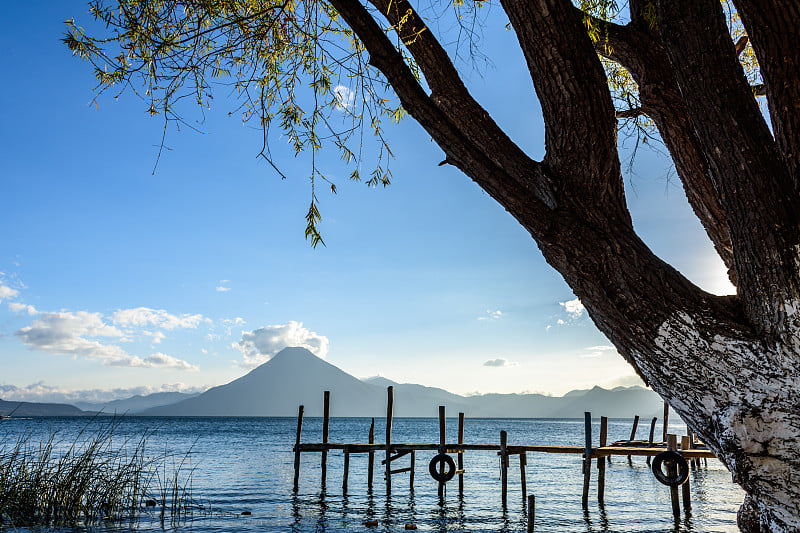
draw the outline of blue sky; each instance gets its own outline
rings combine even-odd
[[[532,239],[500,206],[451,166],[438,167],[443,153],[411,119],[387,129],[395,155],[392,186],[376,189],[346,181],[349,170],[330,157],[320,163],[337,181],[339,195],[320,194],[324,246],[312,250],[302,236],[310,194],[308,159],[278,152],[289,179],[283,181],[257,156],[261,133],[226,114],[235,105],[221,91],[198,132],[169,130],[166,150],[154,172],[163,123],[146,115],[146,105],[130,96],[100,98],[97,108],[92,104],[94,81],[89,66],[72,57],[60,41],[66,19],[87,20],[85,2],[61,0],[7,5],[0,26],[3,112],[0,228],[0,399],[101,399],[162,390],[196,390],[235,379],[288,343],[307,345],[330,362],[359,377],[381,375],[394,380],[442,387],[457,393],[534,391],[562,394],[570,389],[634,383],[633,372],[587,318],[561,277],[545,263]],[[730,291],[721,265],[688,206],[665,156],[643,149],[626,181],[629,205],[638,231],[656,252],[705,289],[719,293]],[[484,49],[494,65],[479,70],[467,69],[466,81],[475,96],[522,147],[539,159],[544,149],[541,116],[513,34],[496,11],[488,17]]]

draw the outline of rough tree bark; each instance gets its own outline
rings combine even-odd
[[[386,76],[408,113],[421,124],[445,152],[447,162],[458,167],[500,203],[529,231],[549,263],[563,275],[594,321],[635,369],[718,455],[748,495],[738,517],[743,531],[800,531],[800,305],[798,161],[800,157],[800,8],[796,2],[776,2],[768,6],[749,0],[736,2],[761,64],[770,109],[771,131],[761,114],[741,68],[718,0],[655,1],[656,21],[641,17],[642,2],[631,1],[631,22],[624,26],[607,23],[609,46],[594,46],[583,27],[584,15],[565,0],[500,0],[522,48],[543,113],[546,131],[546,155],[540,163],[529,159],[502,131],[470,95],[446,53],[407,0],[370,0],[371,12],[358,0],[329,0],[365,45],[372,64]],[[627,67],[639,85],[643,111],[653,118],[672,156],[690,202],[738,287],[736,296],[723,297],[707,294],[653,254],[635,233],[626,207],[617,149],[615,111],[597,51]],[[383,16],[394,26],[425,77],[429,94],[419,83],[373,16]]]

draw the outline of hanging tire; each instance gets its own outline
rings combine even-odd
[[[688,479],[689,471],[689,467],[687,461],[682,455],[675,451],[665,451],[655,456],[652,465],[652,470],[654,475],[658,481],[667,486],[676,487],[682,485]],[[675,464],[677,468],[677,474],[674,476],[669,476],[663,472],[662,467],[663,462],[671,462]]]
[[[441,453],[432,458],[429,464],[429,472],[433,479],[441,483],[444,483],[451,480],[455,475],[456,468],[454,460],[449,455]],[[445,471],[440,472],[440,465],[446,466]]]

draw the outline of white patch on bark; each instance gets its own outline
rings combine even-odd
[[[705,428],[716,452],[733,473],[734,480],[744,485],[759,506],[762,524],[770,531],[800,531],[800,413],[797,408],[800,389],[800,301],[789,301],[782,305],[784,322],[779,341],[771,344],[720,333],[710,335],[704,331],[721,331],[683,311],[662,323],[653,342],[656,353],[632,354],[654,389],[662,394],[685,420],[694,420]]]

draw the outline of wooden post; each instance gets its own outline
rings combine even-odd
[[[446,427],[445,406],[439,406],[438,410],[439,418],[439,453],[445,453],[446,437]],[[439,481],[438,486],[438,495],[440,499],[444,497],[444,493],[445,483]],[[445,467],[443,461],[439,465],[439,473],[443,475]]]
[[[651,421],[649,436],[648,447],[652,448],[653,447],[655,427],[657,421],[657,417],[653,417]],[[647,459],[646,461],[648,466],[651,465],[651,457],[647,455]]]
[[[639,415],[635,415],[631,433],[629,440],[629,442],[635,440],[636,431],[638,427],[639,419]],[[628,459],[629,464],[633,465],[632,464],[632,460],[631,455],[628,455],[627,459]]]
[[[389,386],[387,389],[387,404],[386,427],[385,453],[386,465],[386,470],[385,474],[386,480],[386,489],[387,495],[391,494],[391,464],[390,460],[391,446],[392,418],[393,418],[393,386]]]
[[[415,463],[415,451],[411,449],[410,456],[410,472],[409,477],[410,491],[413,492],[414,488]]]
[[[368,453],[368,490],[372,491],[373,481],[374,459],[375,453],[373,450]],[[368,439],[369,444],[374,444],[374,434],[375,420],[376,419],[372,418],[371,424],[369,432]]]
[[[606,464],[600,457],[597,462],[598,472],[598,481],[597,492],[598,502],[602,505],[604,502],[605,468]],[[607,443],[607,437],[608,417],[603,416],[601,418],[599,447],[604,447]]]
[[[680,514],[680,507],[677,487],[670,487],[670,492],[673,514],[675,518],[679,518]],[[668,450],[677,451],[677,436],[674,434],[667,434],[667,442]],[[671,463],[667,463],[667,475],[671,477],[676,476],[676,466]]]
[[[695,435],[693,431],[687,427],[687,434],[689,438],[689,445],[688,449],[693,449],[695,441]],[[700,466],[700,458],[694,458],[689,460],[692,470],[697,470]]]
[[[690,512],[691,508],[691,504],[690,487],[689,480],[688,478],[682,486],[682,490],[683,508],[685,513]],[[681,439],[681,450],[683,451],[691,449],[691,440],[690,436],[683,436]]]
[[[300,404],[298,412],[298,418],[296,434],[295,454],[294,463],[294,481],[293,488],[294,492],[298,492],[300,461],[300,446],[302,426],[303,420],[304,406]]]
[[[591,477],[592,438],[591,427],[591,412],[585,412],[585,440],[584,463],[584,479],[582,499],[582,505],[584,508],[588,506],[588,500],[589,488]]]
[[[534,533],[535,513],[535,494],[528,495],[528,504],[527,513],[528,517],[527,528],[527,533]]]
[[[505,509],[507,502],[507,472],[508,466],[507,443],[507,431],[500,431],[500,449],[501,471],[501,493],[502,505]]]
[[[668,429],[669,407],[668,403],[665,400],[664,404],[663,419],[663,435],[662,442],[666,443],[667,441]]]
[[[527,497],[526,474],[527,455],[525,451],[522,451],[519,458],[520,464],[521,489],[523,501],[524,503]]]
[[[457,468],[459,471],[459,497],[463,496],[464,475],[463,471],[464,467],[463,451],[459,451],[457,455]],[[464,443],[464,412],[459,413],[458,426],[458,444],[460,445]]]
[[[350,452],[349,447],[345,447],[344,452],[343,482],[343,495],[347,495],[348,482],[349,472]]]
[[[326,483],[327,465],[327,447],[325,446],[328,442],[329,424],[330,396],[330,391],[324,391],[323,425],[322,433],[323,450],[321,456],[321,480],[322,488],[324,488]]]

